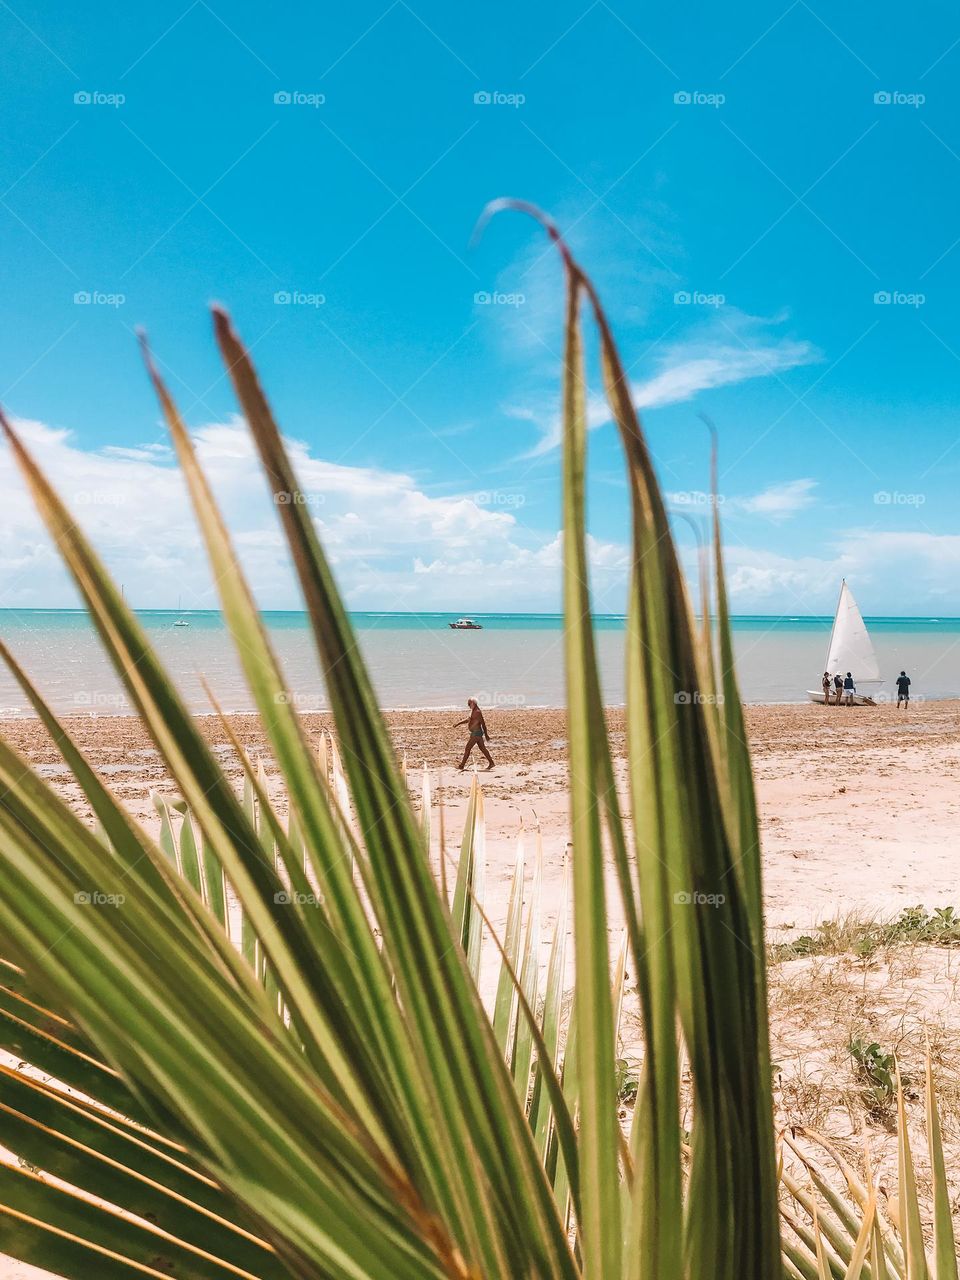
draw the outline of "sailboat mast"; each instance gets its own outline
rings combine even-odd
[[[825,670],[829,670],[829,660],[833,647],[833,642],[840,610],[840,605],[842,601],[845,587],[845,577],[841,582],[841,586],[835,610],[833,625],[831,631],[825,663]]]

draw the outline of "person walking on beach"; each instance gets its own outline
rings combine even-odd
[[[834,678],[835,700],[835,705],[841,705],[844,685],[844,681],[839,671]]]
[[[854,697],[856,692],[855,685],[851,672],[848,671],[843,681],[843,692],[846,699],[846,705],[850,706],[854,705]]]
[[[897,708],[899,709],[902,701],[905,709],[909,706],[909,692],[911,680],[902,669],[896,682],[897,686]]]
[[[824,704],[829,706],[832,681],[828,672],[824,672],[822,680],[822,686],[824,698]]]
[[[484,739],[490,740],[483,714],[475,698],[470,698],[467,703],[470,713],[468,718],[457,723],[454,727],[467,725],[469,736],[459,768],[460,772],[464,770],[469,756],[474,747],[478,746],[481,752],[488,762],[487,771],[494,768],[494,761],[485,744]]]

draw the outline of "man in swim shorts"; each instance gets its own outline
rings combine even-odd
[[[475,698],[470,698],[467,703],[470,713],[468,718],[457,723],[454,727],[468,726],[469,737],[459,767],[461,771],[465,769],[468,758],[474,747],[478,747],[481,752],[488,762],[487,771],[494,767],[494,761],[483,740],[489,738],[483,714]]]

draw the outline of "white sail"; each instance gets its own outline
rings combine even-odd
[[[844,579],[842,585],[825,666],[825,670],[833,676],[838,672],[844,675],[849,671],[857,685],[880,681],[880,670],[874,649],[858,606]]]

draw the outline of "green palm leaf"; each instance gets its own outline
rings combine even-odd
[[[448,894],[443,806],[439,812],[440,873],[431,868],[432,796],[427,769],[416,814],[311,516],[251,362],[225,314],[215,311],[215,331],[292,554],[333,708],[337,738],[309,741],[183,420],[147,353],[147,367],[173,440],[230,630],[289,804],[287,821],[263,762],[247,760],[226,719],[222,726],[244,769],[238,796],[93,549],[8,423],[0,417],[29,489],[87,606],[103,645],[182,798],[156,797],[157,839],[129,818],[7,650],[4,658],[95,813],[92,831],[10,747],[0,741],[0,1044],[25,1070],[0,1065],[0,1141],[20,1162],[0,1162],[2,1247],[63,1276],[380,1280],[751,1280],[926,1276],[929,1268],[901,1096],[900,1153],[904,1247],[867,1187],[841,1162],[845,1194],[809,1161],[809,1189],[783,1170],[782,1253],[770,1088],[759,842],[749,757],[733,666],[718,524],[713,567],[717,620],[694,622],[662,499],[609,324],[592,285],[549,222],[531,207],[504,202],[538,217],[560,249],[567,282],[563,376],[564,591],[572,846],[544,977],[541,973],[541,847],[526,902],[522,851],[517,858],[492,1010],[485,1010],[478,989],[489,926],[484,905],[484,793],[473,777],[452,896]],[[604,717],[592,624],[586,510],[586,374],[580,312],[585,300],[598,327],[604,389],[624,448],[632,511],[632,571],[627,610],[628,785],[633,824],[623,822]],[[627,1143],[618,1118],[617,1034],[631,972],[642,1022],[643,1065]],[[956,1275],[939,1118],[928,1079],[928,1134],[934,1168],[937,1275]],[[680,1064],[686,1058],[693,1084],[689,1134],[681,1128]],[[625,944],[611,957],[613,905],[626,923]],[[573,964],[567,965],[566,936],[572,910]]]

